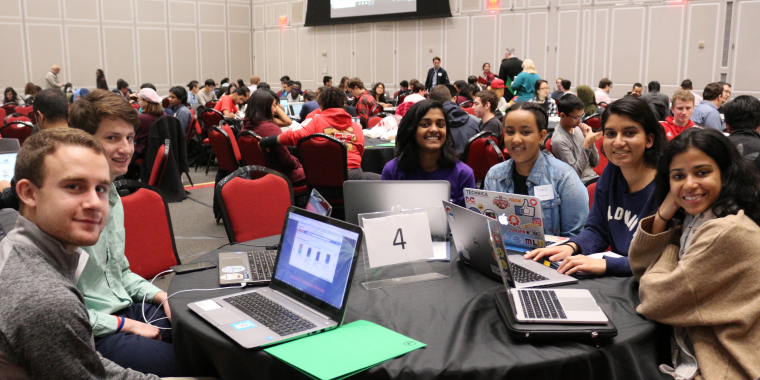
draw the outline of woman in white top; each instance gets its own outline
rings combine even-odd
[[[4,92],[4,95],[2,101],[2,105],[4,105],[8,103],[14,103],[18,105],[19,106],[25,106],[25,102],[24,101],[16,92],[12,87],[7,87]]]

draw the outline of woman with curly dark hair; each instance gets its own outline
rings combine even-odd
[[[653,215],[642,220],[631,244],[629,255],[633,274],[639,281],[640,304],[636,311],[651,320],[674,326],[673,342],[679,353],[673,356],[673,367],[659,366],[662,372],[675,376],[676,371],[685,380],[700,376],[705,379],[720,378],[747,379],[760,377],[760,364],[757,360],[757,344],[760,340],[760,282],[760,267],[754,265],[760,257],[760,244],[756,241],[760,233],[760,178],[744,160],[732,142],[720,132],[709,128],[690,128],[669,143],[659,164],[656,180],[656,202],[659,206]]]
[[[109,90],[106,79],[105,78],[104,73],[102,69],[97,69],[96,72],[96,88],[98,89]]]
[[[465,206],[463,188],[476,188],[473,170],[465,164],[459,161],[449,123],[448,116],[441,103],[431,100],[423,100],[411,107],[401,121],[396,138],[396,157],[385,165],[382,174],[381,180],[447,180],[450,184],[450,195],[451,201],[461,206]]]

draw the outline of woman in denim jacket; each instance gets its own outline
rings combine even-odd
[[[504,122],[504,143],[512,158],[506,162],[493,166],[489,171],[484,182],[486,190],[517,194],[536,196],[540,198],[543,213],[545,234],[568,237],[578,235],[584,227],[589,212],[587,191],[574,169],[567,164],[541,151],[539,146],[547,134],[548,114],[539,104],[524,102],[514,104],[506,110]]]

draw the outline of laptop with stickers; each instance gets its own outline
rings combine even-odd
[[[520,289],[515,280],[519,275],[516,270],[517,266],[509,260],[504,260],[500,254],[497,265],[517,322],[534,323],[601,324],[606,324],[608,320],[605,314],[599,307],[591,293],[586,289]],[[500,240],[504,226],[494,219],[488,219],[487,228],[489,232],[491,245],[498,253],[506,249],[504,242]]]
[[[487,224],[489,220],[494,220],[482,214],[471,211],[449,202],[444,201],[443,205],[448,218],[451,231],[461,262],[468,266],[497,281],[502,279],[496,258],[498,252],[501,259],[507,258],[517,274],[516,279],[516,287],[523,288],[551,286],[578,282],[578,280],[570,276],[558,273],[555,269],[534,261],[524,259],[522,255],[526,250],[514,250],[494,249],[490,243],[490,236]],[[499,242],[506,241],[500,235]]]
[[[465,205],[469,210],[498,220],[506,227],[503,231],[505,244],[513,250],[526,251],[546,247],[546,243],[543,226],[543,216],[540,201],[538,197],[492,191],[464,188]]]
[[[311,192],[310,197],[305,207],[306,210],[312,212],[325,216],[330,216],[332,211],[332,207],[319,192],[315,188]]]
[[[347,300],[359,250],[362,244],[363,232],[360,227],[290,206],[284,225],[270,286],[188,304],[188,308],[245,348],[266,346],[334,329],[341,325],[347,308]]]

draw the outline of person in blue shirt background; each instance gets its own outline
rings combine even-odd
[[[571,274],[580,271],[590,274],[616,276],[632,276],[631,270],[627,255],[631,241],[641,219],[654,213],[655,206],[653,201],[658,160],[667,141],[662,127],[646,102],[635,97],[626,97],[609,104],[602,116],[602,129],[604,133],[603,152],[609,159],[609,163],[598,180],[593,203],[585,229],[578,235],[561,245],[527,252],[524,258],[537,260],[545,256],[551,261],[564,260],[557,270],[561,273]],[[585,255],[605,251],[609,247],[613,252],[625,257],[596,259]]]
[[[579,234],[585,225],[588,214],[588,192],[572,167],[540,150],[540,145],[547,133],[548,114],[539,104],[527,102],[514,104],[506,110],[504,121],[504,143],[512,158],[491,168],[488,173],[484,182],[486,190],[525,195],[537,196],[541,201],[545,233],[558,236],[571,237]]]

